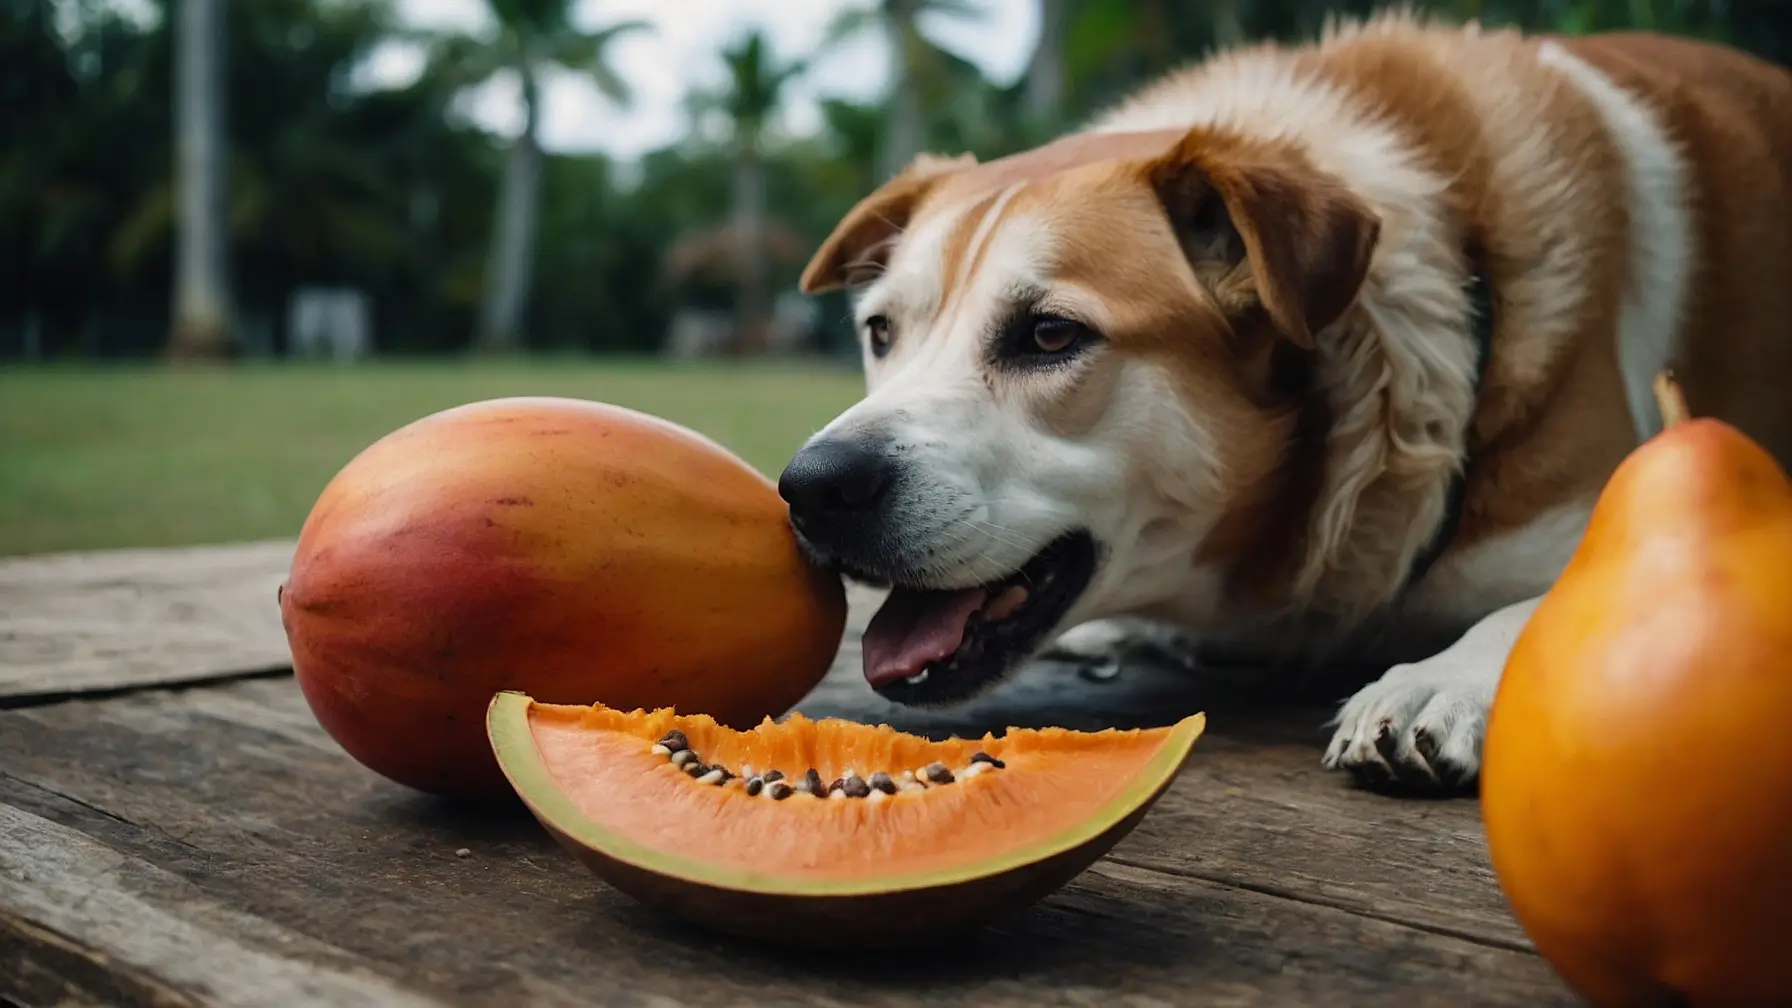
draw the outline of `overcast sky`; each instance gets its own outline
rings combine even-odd
[[[647,20],[656,30],[617,40],[612,63],[635,92],[630,108],[617,109],[576,75],[557,75],[544,81],[543,145],[558,151],[600,151],[627,160],[676,140],[687,129],[682,102],[689,88],[717,86],[725,72],[718,53],[753,25],[763,29],[776,56],[782,60],[813,55],[836,12],[871,0],[582,0],[576,6],[576,23],[593,27],[628,18]],[[1006,85],[1020,76],[1038,36],[1037,0],[981,0],[986,13],[971,23],[942,18],[924,19],[921,30],[937,43],[981,67],[990,78]],[[880,94],[889,84],[889,58],[882,41],[870,33],[821,60],[807,77],[792,86],[780,126],[794,133],[809,133],[819,125],[818,94],[865,98]],[[489,24],[485,0],[397,0],[401,15],[413,26],[478,32]],[[467,111],[478,122],[501,132],[512,133],[520,122],[516,80],[500,80],[470,96]],[[375,81],[401,82],[417,72],[418,54],[391,45],[379,52],[368,72]]]

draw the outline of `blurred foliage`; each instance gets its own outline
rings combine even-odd
[[[355,285],[373,294],[381,353],[454,351],[470,344],[483,288],[503,144],[448,113],[475,60],[432,60],[410,86],[372,92],[353,87],[355,70],[375,47],[403,33],[381,0],[257,0],[230,4],[227,59],[233,295],[243,322],[271,334],[278,351],[287,298],[299,285]],[[172,244],[171,53],[166,12],[139,24],[98,0],[0,0],[0,292],[0,358],[18,355],[29,333],[46,356],[143,356],[155,352],[167,331]],[[725,306],[731,292],[668,285],[660,268],[669,249],[735,213],[738,144],[697,131],[625,172],[600,155],[548,157],[528,327],[533,348],[639,353],[656,349],[679,302]],[[1022,85],[990,83],[968,62],[940,48],[915,63],[926,148],[997,156],[1082,119],[1146,77],[1200,55],[1227,37],[1310,37],[1331,14],[1367,13],[1368,0],[1057,0],[1065,14],[1063,105],[1050,123],[1022,115]],[[877,161],[890,118],[885,107],[828,101],[820,135],[791,139],[766,130],[759,142],[767,215],[813,242],[878,181]],[[1792,8],[1780,0],[1442,0],[1425,5],[1447,14],[1564,32],[1641,26],[1729,41],[1785,64],[1792,56]],[[544,0],[493,0],[519,21],[566,9]],[[822,305],[828,343],[844,347],[844,304],[835,296]],[[789,289],[799,264],[768,263],[772,289]]]

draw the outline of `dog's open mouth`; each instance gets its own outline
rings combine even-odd
[[[885,698],[902,704],[932,706],[964,700],[1002,678],[1055,628],[1089,583],[1095,567],[1095,544],[1088,532],[1076,531],[1054,541],[1012,575],[979,587],[959,590],[934,590],[895,586],[869,624],[862,641],[865,676],[873,688]]]

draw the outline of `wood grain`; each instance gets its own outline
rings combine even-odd
[[[1574,1004],[1510,923],[1487,871],[1473,802],[1398,802],[1354,790],[1317,770],[1316,720],[1248,712],[1214,720],[1187,771],[1134,836],[1064,890],[998,926],[926,954],[817,956],[730,940],[639,906],[590,877],[515,806],[464,808],[411,793],[354,765],[318,730],[290,680],[261,680],[0,711],[0,916],[14,945],[22,928],[43,927],[200,1001],[222,971],[290,978],[316,969],[351,992],[375,984],[454,1004],[948,1005],[1171,1004]],[[935,732],[972,732],[1045,699],[1090,717],[1172,718],[1195,699],[1185,677],[1128,676],[1098,686],[1046,666],[1034,669],[1003,698],[954,716],[883,711],[845,664],[816,697],[812,712],[909,717]],[[301,990],[284,1004],[351,1003]],[[132,937],[122,920],[184,939]],[[90,907],[59,911],[85,891]]]
[[[75,831],[16,808],[0,805],[0,916],[15,944],[33,940],[32,930],[53,932],[68,959],[82,962],[68,974],[78,979],[97,974],[114,980],[107,997],[179,1005],[202,998],[235,1005],[277,1007],[302,1003],[402,1008],[436,1005],[360,969],[340,970],[329,963],[351,958],[331,947],[218,904],[193,885],[138,859],[111,849]],[[12,998],[42,996],[22,987]]]
[[[143,1005],[155,1008],[189,1008],[200,1003],[145,971],[42,925],[14,915],[14,911],[0,910],[0,1008],[56,1004],[60,1008],[105,1008],[117,1005]]]
[[[149,685],[186,683],[283,669],[290,659],[274,596],[290,562],[293,544],[283,541],[218,547],[45,555],[0,561],[0,706]]]

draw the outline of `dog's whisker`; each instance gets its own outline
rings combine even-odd
[[[1029,557],[1041,543],[1031,543],[1026,539],[1011,531],[992,524],[971,519],[965,523],[1000,543],[1027,552]]]

